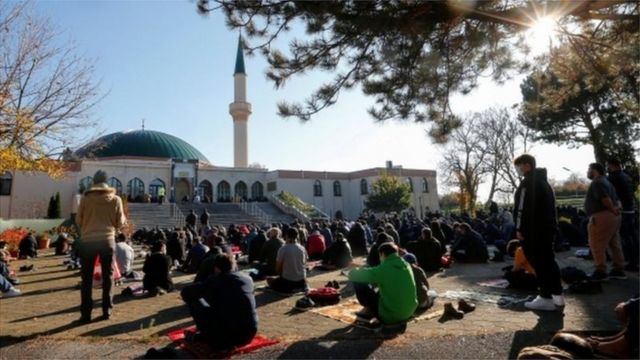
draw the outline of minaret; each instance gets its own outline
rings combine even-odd
[[[233,119],[234,125],[234,167],[240,168],[244,168],[248,167],[248,133],[247,126],[249,116],[251,113],[251,104],[247,102],[246,95],[246,80],[247,76],[245,70],[244,60],[241,37],[239,35],[234,75],[234,100],[229,107],[229,111]]]

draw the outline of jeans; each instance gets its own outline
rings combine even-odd
[[[3,275],[0,275],[0,291],[5,292],[9,291],[13,286],[12,285]]]
[[[78,253],[80,257],[82,282],[81,289],[81,314],[83,318],[90,318],[93,306],[92,291],[94,266],[96,257],[100,257],[102,277],[102,305],[103,315],[110,315],[113,307],[112,301],[113,297],[112,286],[113,288],[113,269],[112,265],[114,253],[114,243],[106,240],[101,241],[89,242],[83,242],[80,246]]]
[[[622,214],[622,221],[620,230],[620,234],[625,260],[631,265],[638,266],[639,262],[639,246],[638,221],[636,213],[631,211]]]
[[[366,308],[376,317],[378,317],[378,311],[379,295],[373,288],[370,284],[364,283],[358,283],[354,282],[353,284],[357,300],[362,306]]]
[[[523,243],[523,250],[526,258],[535,271],[540,291],[540,296],[544,298],[550,298],[554,295],[558,295],[562,294],[562,289],[560,271],[557,263],[555,259],[555,254],[553,248],[553,233],[539,233],[532,239],[527,239],[526,233]]]

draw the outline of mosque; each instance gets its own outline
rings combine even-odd
[[[384,173],[405,179],[412,190],[412,206],[418,214],[431,210],[439,209],[437,191],[436,174],[435,170],[407,169],[387,163],[385,167],[364,169],[351,172],[313,171],[297,170],[272,170],[248,167],[248,122],[252,111],[246,95],[247,75],[245,71],[243,49],[239,40],[237,50],[234,75],[234,101],[228,106],[234,125],[234,167],[225,167],[211,164],[205,155],[185,141],[169,134],[145,129],[112,133],[104,136],[66,155],[64,159],[67,163],[65,175],[59,179],[53,179],[42,173],[29,174],[17,171],[0,174],[0,219],[45,217],[49,197],[59,191],[61,197],[63,215],[71,213],[74,196],[91,184],[93,174],[100,169],[105,170],[110,177],[107,182],[120,194],[125,194],[131,202],[139,202],[156,198],[160,187],[165,189],[167,200],[176,202],[191,201],[197,197],[200,201],[221,202],[254,201],[272,201],[273,197],[282,191],[291,193],[332,217],[339,212],[346,218],[357,218],[365,208],[364,203],[374,181]]]

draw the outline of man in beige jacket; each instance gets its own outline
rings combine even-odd
[[[125,226],[126,220],[121,199],[116,194],[115,190],[106,184],[107,175],[103,170],[98,170],[93,177],[93,184],[84,194],[80,203],[77,216],[77,222],[80,232],[80,239],[79,254],[81,262],[81,274],[82,278],[81,295],[81,315],[80,322],[87,323],[91,321],[91,313],[93,305],[92,294],[93,271],[96,257],[100,257],[102,276],[102,305],[103,315],[101,319],[109,319],[113,306],[112,302],[113,270],[112,264],[114,255],[116,231]]]

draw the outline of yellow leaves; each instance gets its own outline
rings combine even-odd
[[[64,162],[51,159],[45,157],[34,159],[30,158],[26,158],[19,153],[17,149],[9,147],[0,149],[0,173],[7,171],[44,172],[54,178],[58,178],[64,176]]]

